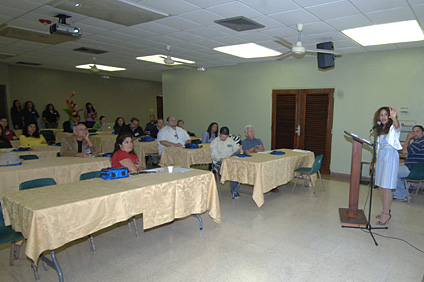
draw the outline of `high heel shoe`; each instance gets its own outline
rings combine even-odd
[[[381,219],[381,214],[380,214],[375,217],[377,219]],[[391,216],[391,208],[389,211],[389,215]]]
[[[382,214],[387,215],[389,216],[387,220],[383,222],[383,221],[380,220],[375,224],[383,226],[387,224],[391,218],[391,214],[390,213],[388,214],[384,213]]]

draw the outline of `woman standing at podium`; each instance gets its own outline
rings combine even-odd
[[[397,110],[390,107],[381,107],[374,115],[374,125],[379,121],[382,123],[375,129],[378,137],[378,144],[376,168],[376,179],[375,184],[379,187],[380,195],[382,200],[383,210],[377,217],[379,220],[376,225],[385,225],[390,220],[391,216],[392,189],[396,189],[398,169],[399,165],[399,155],[397,150],[403,149],[399,141],[401,127],[397,117]]]

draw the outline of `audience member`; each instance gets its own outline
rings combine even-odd
[[[407,155],[405,163],[400,163],[399,165],[396,190],[392,190],[393,197],[395,201],[407,201],[407,193],[404,180],[402,179],[408,176],[415,164],[420,162],[424,162],[424,128],[420,125],[416,125],[408,135],[403,145],[402,152]],[[414,141],[411,143],[412,139]]]
[[[22,111],[23,118],[24,120],[24,124],[27,125],[30,123],[37,123],[38,120],[40,116],[39,115],[32,101],[27,101],[24,106],[24,108]]]
[[[218,125],[216,122],[212,122],[208,127],[208,128],[202,135],[202,143],[211,143],[217,136],[218,138],[218,132],[219,130]]]
[[[177,122],[177,126],[181,128],[186,131],[189,136],[195,136],[195,134],[188,131],[185,127],[184,121],[182,120],[178,120]]]
[[[58,123],[60,119],[60,115],[58,111],[56,111],[53,105],[54,104],[48,104],[46,107],[46,108],[42,115],[45,123],[45,127],[48,128],[58,128]]]
[[[116,118],[114,127],[113,128],[113,133],[117,135],[119,134],[121,130],[125,128],[125,121],[123,117],[119,117],[117,118]]]
[[[98,120],[93,126],[93,129],[102,131],[104,130],[103,126],[106,124],[107,120],[105,116],[100,116],[99,122]]]
[[[140,171],[145,169],[138,159],[137,155],[134,153],[133,146],[132,134],[128,132],[120,135],[117,138],[114,151],[112,158],[112,167],[126,167],[131,172],[135,172]]]
[[[158,132],[165,126],[164,123],[163,119],[158,119],[156,125],[158,129]]]
[[[14,100],[13,102],[13,106],[11,109],[11,115],[13,127],[15,129],[22,129],[23,127],[23,116],[20,101],[18,100]]]
[[[0,123],[0,148],[12,148],[12,145],[9,139],[4,136],[3,127]]]
[[[63,131],[66,132],[73,133],[73,127],[79,123],[81,118],[80,118],[79,114],[74,114],[73,116],[72,114],[72,119],[69,121],[65,121],[63,124]]]
[[[242,147],[246,154],[250,154],[258,152],[263,152],[264,150],[264,146],[261,140],[256,138],[255,137],[255,133],[254,129],[252,125],[247,125],[245,128],[245,133],[247,137],[246,139],[242,141]]]
[[[156,115],[150,114],[149,118],[149,122],[146,124],[145,129],[146,133],[148,131],[150,136],[156,139],[157,138],[157,134],[159,130],[157,127],[155,116]]]
[[[6,117],[2,117],[1,119],[0,117],[0,125],[4,126],[3,127],[3,134],[1,134],[9,140],[13,140],[16,136],[13,130],[9,128],[8,123],[8,121]]]
[[[130,120],[130,122],[122,131],[121,129],[121,134],[123,134],[129,132],[132,134],[134,140],[142,137],[146,135],[145,134],[141,126],[139,126],[139,119],[134,117]]]
[[[229,131],[228,127],[222,127],[220,130],[219,138],[215,138],[210,144],[211,156],[215,170],[219,173],[220,169],[223,159],[231,156],[236,153],[243,153],[243,149],[236,144],[233,139],[229,138]],[[231,193],[235,198],[239,198],[240,196],[237,190],[239,186],[238,182],[231,181],[230,183]]]
[[[45,140],[44,136],[39,133],[39,128],[37,122],[30,122],[29,124],[25,125],[22,131],[22,133],[20,137],[20,145],[23,147],[46,146],[48,145],[46,140]]]
[[[167,118],[167,125],[159,131],[157,138],[158,147],[159,155],[161,155],[164,148],[167,147],[181,147],[187,143],[192,142],[189,136],[185,130],[177,126],[176,118],[172,116]]]
[[[97,115],[97,113],[95,109],[92,104],[88,102],[87,104],[86,102],[86,108],[84,111],[85,118],[86,122],[85,123],[88,128],[92,128],[96,121]]]
[[[82,158],[89,157],[89,153],[96,154],[100,152],[95,145],[89,137],[89,133],[85,124],[81,122],[73,127],[73,134],[69,136],[63,138],[61,142],[61,148],[60,153],[62,157],[84,157]]]

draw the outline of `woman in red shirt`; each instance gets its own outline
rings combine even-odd
[[[136,172],[145,169],[138,159],[136,154],[134,153],[133,149],[132,134],[124,134],[118,136],[115,145],[115,149],[112,158],[112,167],[126,167],[131,172]]]

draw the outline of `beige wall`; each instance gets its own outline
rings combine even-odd
[[[271,137],[272,89],[306,88],[335,88],[332,150],[331,171],[339,173],[350,173],[351,141],[344,137],[344,130],[354,132],[363,137],[368,138],[374,112],[381,106],[386,105],[397,107],[409,107],[409,113],[399,115],[401,120],[416,120],[420,125],[424,123],[423,107],[424,103],[424,48],[354,54],[347,54],[336,60],[336,69],[327,71],[318,71],[316,58],[295,59],[257,63],[240,64],[234,66],[211,68],[204,72],[199,72],[192,70],[180,70],[163,72],[164,115],[174,115],[185,120],[186,128],[199,135],[206,129],[210,122],[217,121],[220,127],[229,126],[231,133],[243,134],[244,125],[251,124],[255,126],[256,136],[264,142],[266,149],[270,149]],[[363,159],[368,161],[371,157],[371,152],[364,150]]]
[[[148,122],[148,117],[150,113],[156,114],[156,96],[162,95],[162,88],[161,83],[157,82],[123,78],[110,76],[110,79],[101,79],[99,75],[40,69],[29,67],[12,66],[0,65],[0,74],[4,73],[9,76],[9,81],[4,82],[0,78],[0,83],[6,84],[9,101],[8,102],[10,108],[14,99],[18,99],[23,103],[28,100],[32,100],[36,106],[40,116],[48,103],[52,103],[62,116],[61,123],[68,118],[62,109],[66,107],[66,98],[71,96],[71,92],[75,90],[76,94],[74,100],[77,104],[79,108],[85,108],[85,103],[90,102],[94,105],[99,115],[105,115],[109,122],[114,122],[116,117],[123,116],[127,122],[134,116],[140,119],[142,127]],[[39,122],[40,126],[44,126],[44,122]],[[7,71],[3,71],[6,67]]]

